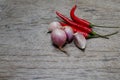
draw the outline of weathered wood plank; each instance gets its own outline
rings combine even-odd
[[[51,0],[53,1],[47,0],[0,0],[0,80],[119,80],[120,78],[120,33],[116,34],[118,35],[111,36],[109,40],[100,38],[88,40],[87,42],[87,46],[85,52],[80,51],[79,49],[75,47],[74,43],[69,44],[64,47],[68,52],[70,54],[70,58],[51,45],[50,34],[46,34],[48,26],[49,23],[55,20],[58,20],[54,12],[56,10],[57,10],[69,17],[69,11],[74,4],[75,2],[71,0]],[[99,0],[101,1],[95,0],[78,0],[77,2],[78,8],[76,12],[76,16],[77,15],[99,25],[118,26],[120,25],[120,5],[120,1],[118,0]],[[99,33],[104,34],[105,34],[113,32],[118,30],[119,31],[120,29],[112,29],[98,28],[93,29]]]

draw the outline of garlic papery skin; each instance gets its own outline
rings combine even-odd
[[[81,33],[77,32],[74,34],[74,42],[77,47],[81,49],[85,49],[86,45],[87,42],[85,38]]]

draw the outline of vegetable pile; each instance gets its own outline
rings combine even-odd
[[[75,45],[79,48],[83,50],[84,50],[86,46],[86,41],[87,43],[86,39],[92,38],[96,38],[100,37],[102,38],[109,39],[109,37],[107,37],[118,33],[118,31],[115,32],[110,34],[105,35],[101,35],[95,32],[95,30],[94,32],[92,28],[95,27],[113,28],[118,28],[120,27],[115,27],[101,26],[93,24],[86,20],[78,17],[75,15],[75,11],[77,7],[75,4],[70,11],[70,15],[71,19],[70,19],[64,15],[57,11],[56,10],[56,15],[63,21],[59,22],[55,21],[50,23],[48,30],[50,30],[47,32],[51,32],[51,39],[53,44],[58,47],[58,49],[65,53],[66,53],[68,52],[64,50],[63,47],[66,43],[72,43],[70,42],[74,41]],[[68,53],[67,55],[69,55]]]

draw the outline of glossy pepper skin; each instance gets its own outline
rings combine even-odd
[[[60,13],[56,11],[56,14],[63,20],[68,24],[73,27],[77,29],[78,30],[80,30],[89,34],[90,33],[92,33],[92,29],[87,27],[85,27],[74,22],[65,16]]]
[[[75,11],[77,7],[77,5],[74,5],[71,10],[70,13],[71,19],[75,22],[81,25],[85,25],[85,27],[92,27],[91,23],[86,20],[80,18],[75,15]]]

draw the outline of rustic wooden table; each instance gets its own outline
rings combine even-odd
[[[67,16],[69,16],[69,12],[71,8],[74,4],[74,0],[0,0],[0,80],[120,80],[120,32],[116,35],[111,36],[110,39],[96,38],[98,39],[91,39],[87,41],[87,46],[85,52],[83,52],[77,48],[75,47],[74,43],[69,44],[64,47],[68,52],[70,54],[70,58],[63,53],[54,47],[52,46],[50,36],[49,34],[46,34],[49,22],[56,21],[58,20],[54,12],[57,10],[66,15]],[[116,26],[120,26],[120,0],[77,0],[77,3],[78,7],[76,13],[78,16],[88,20],[93,23],[100,25]],[[119,31],[120,29],[111,28],[94,28],[95,31],[102,34],[106,34],[111,33],[117,31]]]

